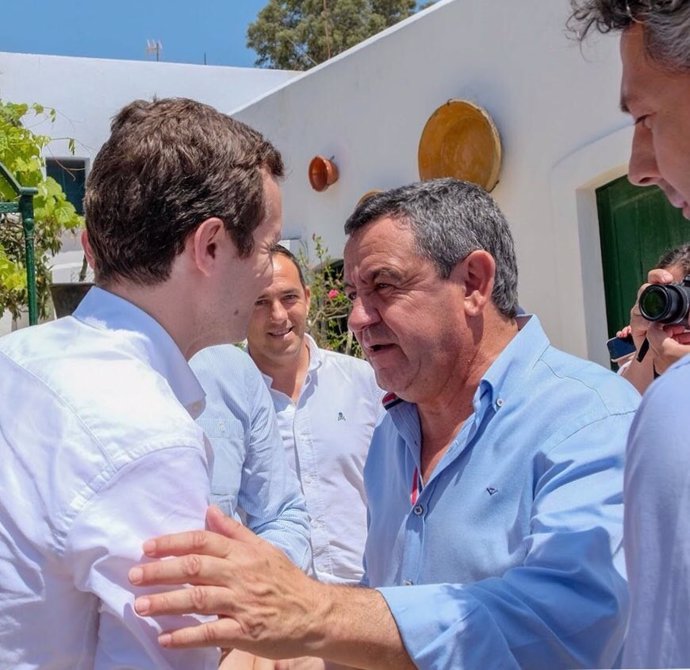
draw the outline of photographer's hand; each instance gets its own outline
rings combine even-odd
[[[650,345],[650,352],[657,374],[661,374],[672,365],[681,358],[690,353],[690,334],[686,325],[680,324],[671,325],[651,324],[647,335]]]
[[[656,268],[650,271],[647,276],[648,281],[639,288],[636,301],[631,310],[630,317],[630,324],[626,329],[632,336],[638,355],[642,351],[651,328],[654,332],[655,336],[659,335],[659,328],[644,318],[640,313],[638,301],[641,294],[649,284],[666,284],[673,283],[674,279],[673,275],[666,270]],[[625,378],[642,394],[655,378],[655,370],[660,373],[659,365],[665,369],[669,365],[655,361],[658,351],[654,351],[649,343],[650,350],[645,356],[634,357],[630,363],[621,369],[621,375]],[[658,336],[654,341],[661,347]]]

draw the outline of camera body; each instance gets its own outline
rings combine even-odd
[[[645,288],[641,294],[638,303],[641,315],[648,321],[666,324],[678,324],[687,322],[690,309],[690,275],[686,275],[682,282],[678,284],[653,284]]]

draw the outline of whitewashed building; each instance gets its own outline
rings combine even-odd
[[[441,0],[437,4],[306,73],[292,73],[145,62],[139,63],[0,54],[0,96],[7,99],[37,101],[59,110],[59,134],[77,138],[78,156],[92,157],[107,133],[108,119],[121,105],[136,97],[184,95],[206,101],[259,129],[282,150],[286,163],[284,237],[309,246],[314,232],[322,237],[333,257],[341,256],[344,243],[343,223],[361,196],[370,189],[391,187],[419,179],[417,153],[420,136],[430,114],[449,99],[466,99],[484,108],[494,120],[502,139],[503,157],[499,181],[492,193],[510,220],[516,239],[520,272],[520,302],[529,311],[537,312],[553,342],[565,350],[607,364],[605,342],[612,320],[607,294],[618,289],[609,270],[621,259],[610,260],[609,223],[602,223],[602,197],[596,190],[625,175],[632,132],[630,121],[618,109],[620,67],[616,38],[599,36],[581,46],[566,35],[565,24],[569,11],[569,0]],[[319,193],[310,186],[307,173],[310,160],[317,154],[332,159],[339,171],[338,182]],[[55,155],[66,155],[60,143],[51,149]]]

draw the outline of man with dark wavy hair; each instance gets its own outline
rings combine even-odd
[[[690,667],[690,635],[686,632],[690,611],[690,414],[684,405],[690,385],[690,360],[687,356],[673,366],[647,390],[629,437],[625,481],[625,551],[631,597],[631,615],[623,662],[626,667]],[[620,49],[623,68],[621,87],[621,108],[632,116],[635,127],[629,167],[629,181],[640,186],[658,185],[673,206],[681,208],[684,216],[690,219],[690,0],[574,0],[570,25],[583,37],[593,28],[603,32],[620,31]],[[651,282],[668,283],[674,280],[668,271],[658,270],[650,274]]]
[[[114,119],[110,136],[96,157],[87,183],[85,248],[94,265],[96,283],[72,316],[9,335],[0,340],[0,661],[0,668],[71,670],[116,668],[210,670],[218,665],[217,649],[171,653],[157,645],[158,624],[135,614],[126,571],[141,557],[141,542],[153,532],[203,525],[209,493],[210,456],[204,435],[193,419],[203,410],[204,393],[186,361],[204,346],[243,338],[256,296],[271,279],[271,247],[280,236],[282,160],[277,150],[256,131],[206,105],[184,98],[129,103]],[[292,494],[286,490],[285,508],[292,507],[295,534],[302,533],[302,553],[309,553],[306,510],[295,481]]]

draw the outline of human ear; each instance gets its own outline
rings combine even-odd
[[[486,306],[491,300],[496,269],[494,257],[484,250],[474,250],[465,259],[454,268],[453,273],[458,273],[465,289],[464,302],[464,309],[468,316],[477,316],[481,314]]]
[[[87,230],[85,228],[81,234],[81,244],[87,261],[90,267],[94,269],[94,265],[93,258],[94,260],[93,250],[89,239]]]
[[[211,275],[217,261],[219,249],[225,244],[232,243],[224,228],[223,221],[215,216],[203,221],[190,235],[186,249],[190,253],[194,266],[205,276]]]

